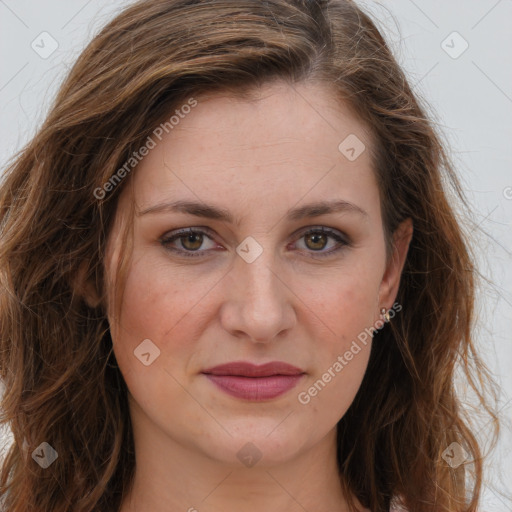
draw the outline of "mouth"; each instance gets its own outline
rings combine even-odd
[[[256,365],[244,362],[233,362],[217,366],[201,371],[205,376],[222,391],[237,398],[252,401],[261,401],[273,399],[285,393],[297,385],[306,373],[299,368],[283,362],[273,362],[262,365]]]

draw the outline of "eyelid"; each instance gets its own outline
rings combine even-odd
[[[210,228],[206,226],[190,226],[192,227],[179,228],[167,232],[159,238],[159,242],[163,245],[166,250],[176,253],[185,257],[201,257],[208,254],[215,249],[193,251],[173,248],[166,245],[187,235],[188,233],[204,235],[215,243],[216,233]],[[312,258],[318,258],[327,257],[338,252],[345,247],[352,246],[352,242],[349,236],[338,229],[323,225],[312,225],[301,228],[290,237],[295,241],[310,233],[322,233],[335,240],[338,244],[337,248],[326,251],[307,251]]]
[[[206,226],[190,226],[192,227],[179,228],[167,232],[159,238],[159,242],[166,250],[184,255],[187,257],[193,257],[197,255],[205,254],[210,251],[188,251],[181,249],[177,249],[166,245],[191,233],[204,235],[211,240],[214,241],[216,234],[212,229]]]
[[[325,234],[330,238],[336,240],[338,246],[327,251],[315,251],[311,250],[306,252],[310,257],[316,259],[327,258],[338,253],[346,247],[352,247],[352,242],[349,236],[341,230],[323,225],[319,225],[315,226],[308,226],[300,230],[293,235],[294,239],[300,240],[304,236],[309,233],[321,233]]]
[[[349,243],[349,237],[342,231],[336,228],[324,225],[314,225],[312,226],[308,226],[301,228],[292,235],[294,238],[302,236],[310,232],[322,232],[331,235],[336,235],[344,239],[345,243]]]

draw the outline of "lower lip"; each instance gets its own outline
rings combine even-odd
[[[252,401],[261,401],[275,398],[285,393],[289,390],[295,387],[304,374],[294,375],[277,375],[266,377],[254,377],[232,376],[205,374],[212,382],[229,395],[239,398]]]

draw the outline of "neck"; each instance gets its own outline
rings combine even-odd
[[[213,459],[196,447],[177,442],[151,422],[141,411],[133,407],[132,412],[136,457],[136,470],[132,485],[120,508],[120,512],[140,512],[148,510],[155,512],[181,511],[186,512],[204,512],[221,510],[225,512],[257,512],[265,511],[298,512],[310,511],[323,512],[349,512],[348,506],[342,492],[336,458],[336,429],[332,430],[316,445],[300,452],[290,459],[280,462],[264,463],[265,457],[249,468],[235,458],[232,463]],[[251,448],[247,448],[247,463],[251,464]]]

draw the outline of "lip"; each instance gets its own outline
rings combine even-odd
[[[237,361],[213,367],[202,371],[207,378],[223,391],[232,396],[251,401],[260,401],[273,399],[285,393],[297,385],[305,374],[303,370],[287,363],[281,362],[272,362],[261,365],[256,365],[247,362]]]
[[[299,375],[305,373],[304,371],[299,368],[284,362],[277,361],[271,362],[261,365],[256,365],[249,362],[239,361],[235,361],[206,369],[201,372],[203,373],[215,375],[232,376],[255,377],[267,377],[277,375],[286,375],[284,376]]]

